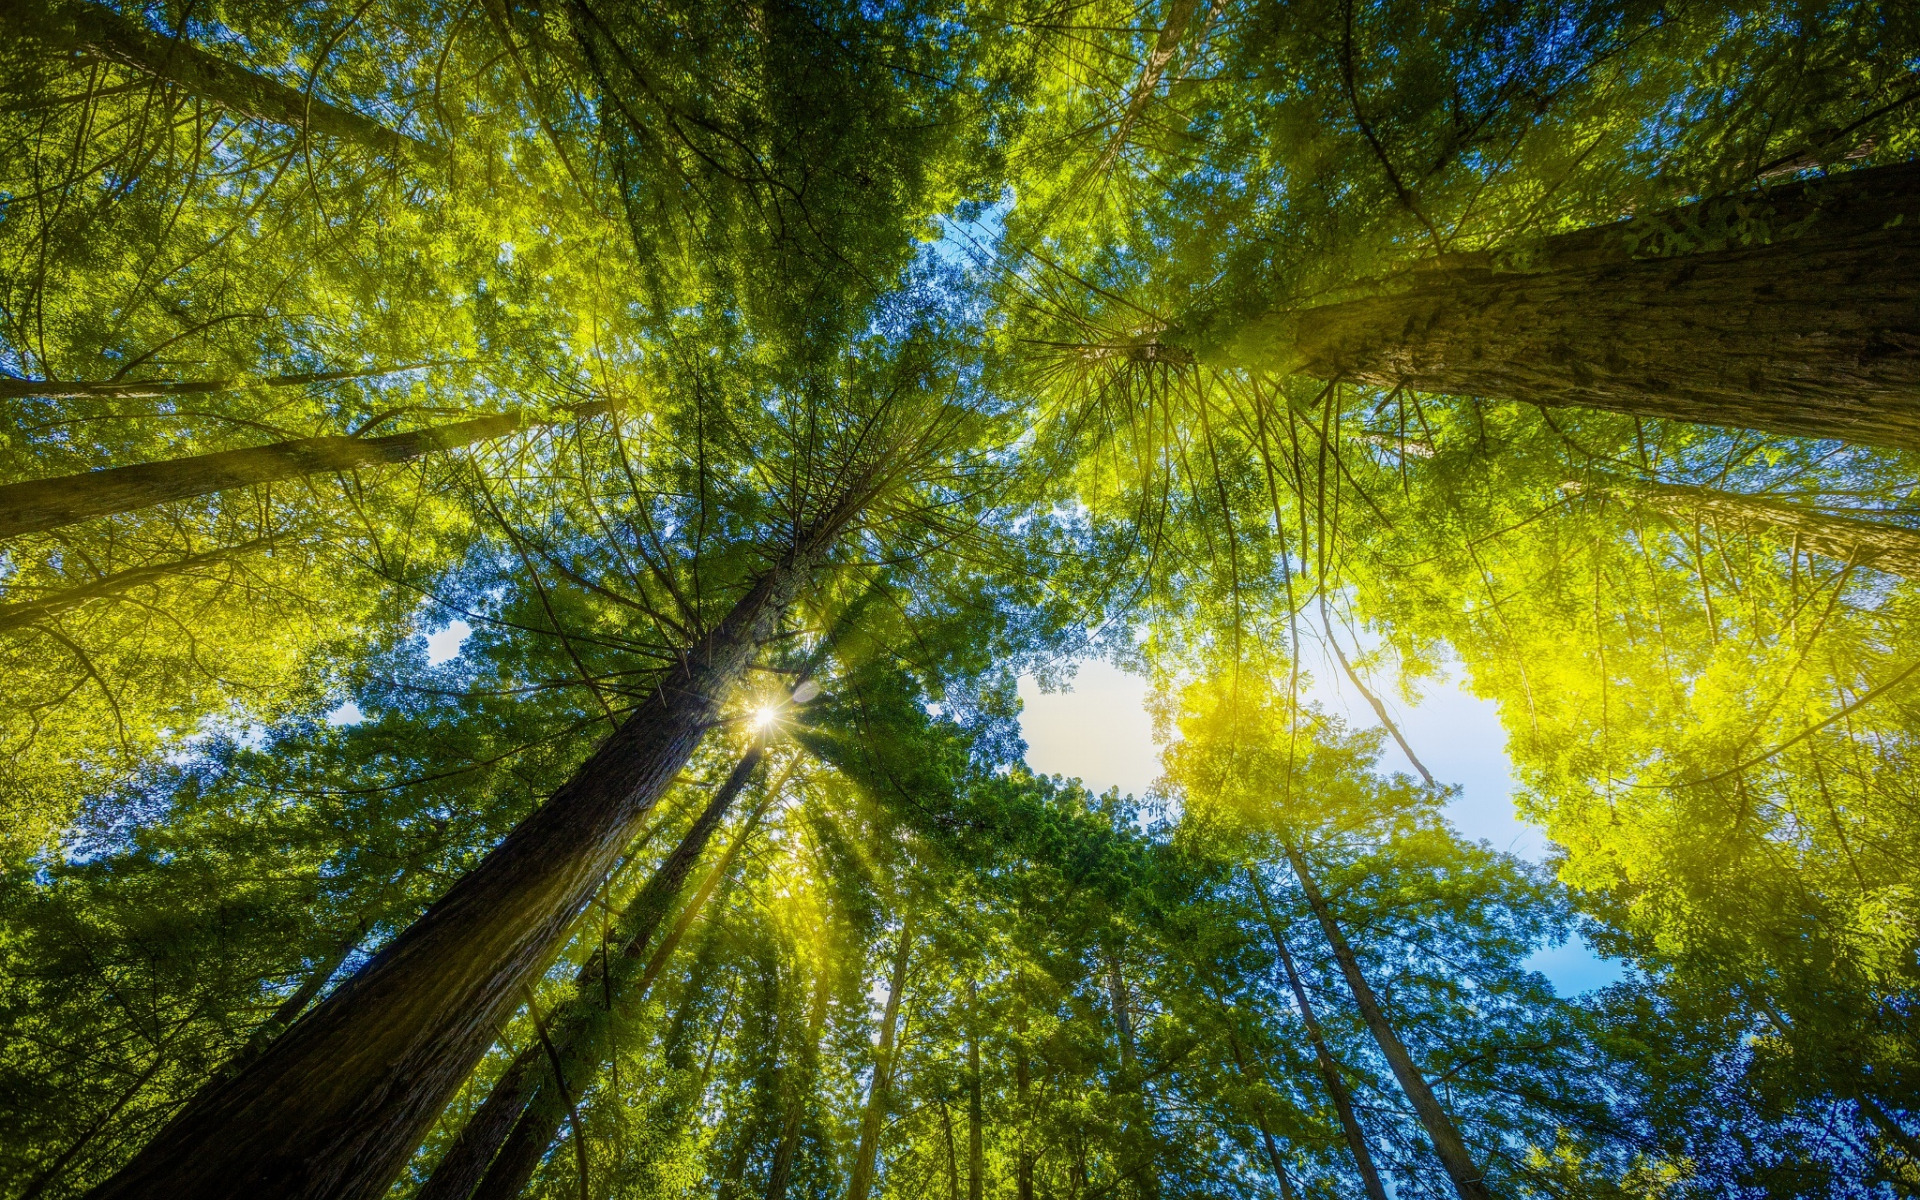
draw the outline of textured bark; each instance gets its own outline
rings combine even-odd
[[[618,965],[607,956],[590,956],[576,975],[573,998],[564,1009],[553,1014],[552,1023],[562,1044],[569,1044],[622,998],[615,990],[630,987],[639,972],[621,970],[643,955],[713,835],[762,759],[763,748],[756,746],[746,753],[669,854],[622,912],[617,940],[624,946]],[[473,1193],[542,1081],[546,1055],[543,1047],[530,1043],[515,1059],[490,1091],[480,1109],[472,1115],[419,1194],[418,1200],[464,1200]],[[582,1078],[576,1070],[569,1077]]]
[[[1771,531],[1811,552],[1909,578],[1920,578],[1920,532],[1900,526],[1813,511],[1781,500],[1682,485],[1642,482],[1591,489],[1569,484],[1567,490],[1608,496],[1628,504],[1640,505],[1690,523],[1703,514],[1725,519],[1740,525]]]
[[[1388,1200],[1374,1163],[1364,1131],[1358,1121],[1350,1092],[1326,1041],[1321,1026],[1300,978],[1281,929],[1257,872],[1249,867],[1246,873],[1252,885],[1314,1051],[1317,1066],[1335,1109],[1336,1114],[1369,1200]]]
[[[608,1024],[587,1019],[570,1029],[565,1046],[548,1052],[558,1067],[533,1077],[535,1082],[524,1108],[474,1192],[475,1200],[512,1200],[522,1194],[570,1112],[571,1100],[562,1080],[575,1080],[583,1086],[598,1075],[611,1051]],[[730,872],[764,810],[786,784],[785,774],[767,791],[719,860],[712,865],[668,932],[651,953],[637,978],[624,974],[614,1000],[614,1009],[629,1009],[640,1004],[705,905]],[[647,947],[630,942],[622,959],[637,960]]]
[[[438,150],[431,143],[396,132],[364,114],[319,99],[306,90],[290,86],[228,62],[181,39],[159,35],[145,25],[98,4],[69,0],[63,3],[7,5],[7,25],[18,35],[72,52],[80,52],[107,59],[173,85],[240,118],[258,120],[361,145],[383,155],[431,162]]]
[[[226,562],[250,552],[263,549],[285,539],[284,535],[274,535],[165,562],[147,564],[108,574],[92,581],[41,595],[33,599],[0,605],[0,632],[25,627],[97,600],[122,596],[137,588],[192,573],[199,568]]]
[[[1361,1015],[1432,1142],[1438,1158],[1462,1200],[1487,1200],[1492,1194],[1486,1187],[1483,1170],[1475,1163],[1459,1133],[1379,1005],[1357,959],[1296,847],[1288,844],[1284,851],[1349,986]]]
[[[325,436],[156,462],[116,467],[65,476],[0,485],[0,538],[47,530],[98,517],[130,512],[167,502],[198,497],[241,486],[289,480],[313,474],[398,463],[503,437],[534,424],[519,414],[500,414],[392,435],[368,438]],[[588,404],[568,411],[571,418],[610,410],[610,404]]]
[[[912,915],[910,910],[904,917],[893,959],[887,999],[883,1011],[880,1033],[867,1100],[863,1111],[856,1157],[848,1186],[847,1200],[868,1200],[874,1180],[878,1148],[888,1101],[894,1042],[900,1005],[905,986],[912,945]]]
[[[1167,17],[1147,58],[1143,63],[1140,76],[1131,90],[1125,108],[1099,158],[1091,169],[1090,176],[1096,177],[1104,173],[1124,148],[1133,129],[1151,101],[1198,8],[1198,0],[1172,0]]]
[[[373,369],[306,373],[260,377],[239,376],[201,380],[89,381],[36,380],[0,375],[0,399],[36,398],[53,399],[149,399],[188,395],[216,394],[251,386],[274,388],[304,386],[355,379],[379,378],[422,367],[441,364],[413,364],[405,366]]]
[[[717,627],[688,648],[676,665],[563,786],[400,936],[294,1026],[240,1076],[210,1084],[122,1170],[93,1193],[98,1200],[161,1195],[181,1200],[260,1196],[354,1198],[382,1196],[449,1099],[466,1080],[525,989],[551,962],[577,917],[715,719],[723,702],[858,506],[851,496],[761,575]]]
[[[781,1133],[769,1174],[766,1200],[785,1200],[806,1110],[806,1101],[817,1079],[819,1043],[825,1026],[830,996],[830,974],[823,952],[810,1003],[805,1037],[797,1052],[799,1061],[788,1068],[784,1100],[785,1112]]]
[[[1106,966],[1106,980],[1110,1003],[1116,1025],[1122,1072],[1132,1071],[1135,1056],[1134,1033],[1132,1021],[1130,997],[1121,971],[1117,954],[1108,952]]]
[[[1920,163],[1863,170],[1553,238],[1526,256],[1447,255],[1348,301],[1260,316],[1232,331],[1225,345],[1202,355],[1215,361],[1393,388],[1563,406],[1920,450]]]
[[[977,982],[969,978],[967,986],[968,1130],[969,1179],[968,1186],[968,1200],[984,1200],[984,1122],[980,1054],[978,1045]]]

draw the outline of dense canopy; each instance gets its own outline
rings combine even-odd
[[[1888,0],[149,0],[15,0],[0,15],[0,1198],[245,1197],[1175,1200],[1214,1198],[1920,1196],[1920,6]],[[1057,686],[1098,658],[1150,680],[1163,774],[1131,796],[1029,768],[1017,682]],[[1544,859],[1503,851],[1449,823],[1461,796],[1394,716],[1451,680],[1498,707],[1522,814],[1545,833]],[[1535,968],[1564,943],[1623,963],[1615,983],[1563,995]],[[1317,704],[1316,671],[1365,698],[1362,720]]]

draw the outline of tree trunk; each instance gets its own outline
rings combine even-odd
[[[785,1098],[786,1110],[780,1137],[770,1171],[765,1200],[785,1200],[806,1109],[806,1102],[813,1089],[817,1072],[819,1042],[825,1025],[828,1009],[830,975],[823,945],[821,959],[809,1008],[805,1039],[798,1049],[797,1069],[789,1071]]]
[[[162,1194],[178,1200],[257,1196],[371,1198],[383,1195],[445,1104],[467,1078],[527,986],[543,971],[641,823],[711,726],[722,703],[865,496],[849,494],[760,577],[717,627],[690,646],[655,688],[562,787],[399,937],[293,1027],[240,1076],[208,1085],[145,1149],[94,1193],[97,1200]]]
[[[106,575],[84,584],[43,594],[35,599],[0,605],[0,632],[30,626],[45,619],[96,600],[120,596],[136,588],[189,573],[196,568],[225,562],[252,551],[265,548],[285,539],[286,535],[274,535],[161,563],[151,563]]]
[[[609,1009],[587,1002],[574,1010],[574,1020],[553,1057],[562,1069],[530,1072],[531,1087],[522,1108],[473,1194],[475,1200],[512,1200],[522,1194],[568,1114],[567,1091],[559,1085],[561,1077],[577,1081],[582,1091],[598,1074],[613,1051],[611,1021],[616,1011],[629,1011],[640,1004],[705,905],[728,875],[765,809],[784,788],[793,764],[769,787],[718,861],[710,867],[693,896],[688,900],[665,938],[655,947],[636,977],[630,968],[647,949],[643,940],[630,941],[610,973],[615,979]],[[728,783],[752,771],[745,758]]]
[[[1031,1075],[1026,1043],[1027,1025],[1024,994],[1017,997],[1014,1023],[1015,1051],[1013,1064],[1019,1124],[1019,1134],[1015,1162],[1016,1200],[1034,1200],[1033,1177],[1035,1157],[1030,1145],[1031,1127]]]
[[[1434,1145],[1435,1151],[1462,1200],[1491,1200],[1482,1171],[1474,1162],[1459,1133],[1385,1015],[1325,899],[1314,882],[1298,849],[1289,842],[1284,851],[1356,1000],[1356,1006]]]
[[[1562,484],[1565,490],[1606,496],[1631,505],[1638,505],[1690,522],[1703,513],[1773,530],[1807,550],[1843,562],[1851,562],[1911,579],[1920,579],[1920,532],[1901,526],[1813,511],[1795,504],[1763,496],[1746,495],[1684,485],[1636,482],[1589,489],[1577,484]]]
[[[1285,939],[1258,874],[1249,866],[1246,873],[1253,888],[1313,1048],[1317,1066],[1325,1084],[1369,1200],[1388,1200],[1374,1164],[1364,1131],[1358,1121],[1350,1092],[1326,1041],[1321,1027],[1295,966]]]
[[[433,144],[395,131],[358,112],[320,100],[305,89],[292,87],[228,62],[185,41],[155,33],[147,26],[98,4],[70,0],[64,3],[27,3],[6,6],[14,33],[64,50],[96,55],[173,85],[240,118],[257,120],[361,145],[383,155],[431,163],[439,152]]]
[[[978,1043],[977,982],[970,978],[968,982],[967,1043],[968,1071],[968,1137],[969,1169],[968,1200],[984,1200],[984,1121],[980,1057]]]
[[[1215,362],[1393,388],[1563,406],[1920,450],[1920,162],[1847,173],[1553,238],[1504,262],[1491,253],[1449,255],[1412,270],[1359,299],[1259,316],[1231,330],[1223,345],[1201,353]]]
[[[291,374],[253,378],[242,376],[203,380],[88,381],[34,380],[0,375],[0,399],[44,398],[51,399],[152,399],[186,395],[216,394],[251,386],[276,388],[311,385],[355,379],[378,378],[443,363],[421,363],[394,367]]]
[[[526,1107],[539,1082],[545,1051],[531,1044],[518,1055],[464,1127],[419,1194],[418,1200],[462,1200],[471,1195]],[[623,965],[642,955],[711,837],[762,758],[763,748],[755,745],[741,760],[666,858],[623,911],[620,926]],[[596,1012],[606,1012],[615,989],[608,956],[590,956],[576,975],[574,996],[568,1012],[556,1013],[563,1040]]]
[[[875,1175],[878,1147],[887,1106],[895,1036],[900,1005],[904,991],[912,944],[912,913],[909,909],[904,916],[895,951],[867,1101],[863,1111],[855,1163],[850,1178],[847,1200],[868,1200]]]
[[[163,461],[108,468],[72,475],[0,485],[0,538],[57,528],[91,518],[139,510],[163,503],[206,495],[241,486],[287,480],[314,474],[402,462],[506,436],[535,423],[517,414],[497,414],[448,425],[371,438],[324,436]],[[569,410],[574,419],[611,410],[610,403],[593,403]]]
[[[1135,1051],[1130,999],[1121,971],[1117,954],[1109,952],[1107,956],[1107,985],[1111,1007],[1116,1025],[1122,1072],[1131,1072],[1134,1063]]]

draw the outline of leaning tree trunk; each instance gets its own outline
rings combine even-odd
[[[1438,1158],[1462,1200],[1491,1200],[1483,1172],[1474,1161],[1459,1133],[1379,1005],[1357,959],[1297,848],[1288,842],[1284,851],[1348,984],[1363,1019],[1433,1143]]]
[[[603,1022],[617,1000],[616,990],[629,988],[638,972],[632,966],[644,953],[711,838],[762,759],[764,748],[756,744],[746,754],[621,915],[618,940],[624,946],[618,965],[605,956],[590,956],[576,975],[574,996],[565,1009],[550,1016],[549,1029],[564,1064],[570,1056],[564,1052],[576,1036],[588,1036],[592,1026]],[[490,1091],[480,1109],[471,1116],[419,1194],[418,1200],[465,1200],[474,1191],[550,1069],[544,1048],[533,1042],[516,1057]],[[584,1078],[579,1070],[571,1070],[569,1078]]]
[[[119,514],[248,485],[289,480],[313,474],[410,461],[416,458],[506,436],[535,423],[518,414],[500,414],[392,435],[369,438],[325,436],[157,462],[115,467],[66,476],[0,485],[0,538],[48,530],[96,517]],[[568,410],[570,419],[610,410],[611,404],[593,403]]]
[[[888,994],[884,1007],[869,1089],[862,1116],[858,1142],[846,1200],[868,1200],[875,1177],[878,1149],[888,1103],[894,1047],[900,1005],[904,992],[912,945],[912,913],[909,909],[904,915],[892,963]]]
[[[1203,360],[1385,387],[1574,407],[1906,449],[1920,449],[1920,162],[1843,174],[1552,238],[1524,252],[1447,255],[1345,302],[1269,313],[1212,337],[1195,332]]]
[[[527,987],[545,969],[600,883],[716,718],[720,706],[864,498],[850,495],[763,574],[716,627],[687,649],[666,676],[560,789],[415,922],[237,1077],[208,1084],[135,1158],[92,1194],[99,1200],[165,1195],[178,1200],[265,1196],[356,1199],[383,1196],[448,1100],[466,1080]]]
[[[233,64],[186,41],[158,34],[141,22],[85,0],[51,3],[29,2],[7,5],[4,25],[13,35],[66,51],[84,53],[107,59],[174,86],[236,115],[361,145],[383,155],[429,161],[438,155],[434,144],[394,131],[362,113],[318,99],[310,93]]]
[[[1369,1200],[1387,1200],[1387,1195],[1377,1172],[1364,1131],[1358,1121],[1350,1091],[1328,1046],[1316,1014],[1300,978],[1283,934],[1257,872],[1248,866],[1246,873],[1253,888],[1313,1049],[1318,1069],[1325,1084]]]
[[[729,876],[738,855],[747,843],[762,812],[785,786],[785,774],[765,792],[719,860],[712,865],[668,932],[635,974],[632,967],[646,947],[630,941],[613,973],[620,977],[609,1009],[591,1008],[575,1011],[576,1023],[562,1043],[545,1051],[547,1072],[534,1074],[535,1083],[522,1109],[473,1194],[475,1200],[512,1200],[522,1194],[571,1109],[573,1099],[561,1080],[574,1079],[582,1091],[599,1073],[611,1052],[610,1021],[614,1011],[637,1008],[718,886]]]
[[[256,377],[240,376],[192,380],[87,381],[39,380],[0,375],[0,399],[154,399],[190,395],[217,394],[252,386],[272,388],[307,386],[358,379],[380,378],[423,367],[446,364],[420,363],[394,367],[316,372]]]
[[[804,1039],[796,1051],[797,1062],[788,1067],[783,1096],[785,1111],[781,1133],[771,1165],[765,1200],[785,1200],[799,1143],[809,1097],[817,1086],[819,1045],[827,1020],[831,978],[823,940],[821,946],[821,957],[810,1003]]]
[[[0,605],[0,632],[33,626],[56,615],[88,604],[96,600],[116,598],[136,589],[195,572],[199,568],[220,564],[286,540],[287,534],[277,534],[164,562],[146,564],[105,575],[83,584],[42,594],[32,599]]]
[[[1694,520],[1702,513],[1772,530],[1804,549],[1832,559],[1870,567],[1911,579],[1920,579],[1920,532],[1901,526],[1819,512],[1776,499],[1676,484],[1637,482],[1589,488],[1578,484],[1561,485],[1568,491],[1609,497],[1628,504],[1643,506],[1673,518]]]

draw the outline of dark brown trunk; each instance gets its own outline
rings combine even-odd
[[[1019,1136],[1015,1160],[1016,1200],[1034,1200],[1033,1175],[1035,1156],[1030,1146],[1031,1124],[1031,1072],[1026,1046],[1027,1023],[1024,996],[1017,998],[1014,1025],[1015,1040],[1014,1069]]]
[[[1359,299],[1258,317],[1235,330],[1213,361],[1384,387],[1573,407],[1906,449],[1920,449],[1920,163],[1906,163],[1705,203],[1674,213],[1551,238],[1524,256],[1451,255],[1406,273]]]
[[[303,373],[253,378],[242,376],[205,380],[151,381],[72,381],[23,379],[0,375],[0,399],[38,398],[51,399],[149,399],[188,395],[216,394],[251,386],[275,388],[311,385],[355,379],[378,378],[441,363],[422,363],[377,369]]]
[[[137,1157],[93,1193],[97,1200],[164,1195],[180,1200],[259,1196],[371,1198],[384,1194],[438,1114],[470,1074],[525,990],[550,962],[603,879],[715,719],[721,705],[855,509],[851,500],[842,504],[764,573],[717,627],[700,639],[563,786],[407,930],[292,1028],[240,1076],[208,1085]]]
[[[807,1101],[815,1084],[819,1043],[826,1021],[830,991],[830,975],[823,948],[809,1009],[805,1039],[797,1049],[797,1061],[786,1071],[785,1112],[781,1133],[769,1175],[765,1200],[785,1200],[805,1114]]]
[[[1854,563],[1912,579],[1920,578],[1920,532],[1900,526],[1810,510],[1795,504],[1763,496],[1745,495],[1683,485],[1639,482],[1589,489],[1563,484],[1569,490],[1599,494],[1685,520],[1689,528],[1702,513],[1731,520],[1734,524],[1771,530],[1805,550],[1844,562]]]
[[[123,466],[46,479],[0,485],[0,538],[57,528],[91,518],[135,511],[168,502],[203,496],[236,487],[294,479],[313,474],[404,462],[511,434],[533,423],[518,414],[498,414],[443,426],[372,438],[325,436],[157,462]],[[609,404],[589,404],[569,411],[572,418],[609,410]]]
[[[1253,888],[1313,1049],[1317,1066],[1327,1090],[1369,1200],[1387,1200],[1387,1195],[1372,1159],[1371,1152],[1338,1063],[1327,1044],[1319,1021],[1299,976],[1282,931],[1258,873],[1248,866],[1246,873]]]
[[[0,631],[25,627],[96,600],[121,596],[137,588],[193,572],[197,568],[222,563],[285,540],[287,535],[275,535],[162,563],[151,563],[106,575],[84,584],[41,595],[35,599],[0,605]]]
[[[912,944],[912,914],[910,909],[904,916],[893,959],[887,999],[884,1008],[867,1101],[863,1111],[856,1157],[849,1184],[847,1200],[868,1200],[874,1179],[879,1142],[887,1106],[895,1036],[900,1005],[904,991]]]
[[[583,1088],[597,1076],[612,1052],[611,1019],[616,1011],[632,1011],[641,1003],[711,896],[727,877],[765,809],[785,786],[785,774],[765,792],[721,857],[711,866],[663,939],[647,954],[647,944],[637,938],[629,942],[611,972],[616,977],[610,1009],[589,1002],[574,1009],[574,1020],[555,1056],[562,1068],[558,1077],[553,1070],[531,1072],[532,1087],[522,1109],[473,1194],[475,1200],[515,1200],[524,1190],[568,1114],[567,1091],[558,1085],[561,1076]],[[758,762],[757,751],[746,757],[729,780],[744,779]],[[630,968],[646,954],[644,967],[635,975]]]
[[[62,49],[95,55],[174,85],[241,118],[256,120],[362,145],[382,155],[431,162],[439,153],[431,143],[399,133],[358,112],[318,99],[307,90],[293,87],[228,62],[185,41],[156,33],[143,24],[97,4],[71,1],[64,3],[7,5],[8,25],[14,34]]]
[[[1433,1143],[1438,1158],[1462,1200],[1487,1200],[1492,1196],[1485,1183],[1484,1174],[1472,1158],[1464,1142],[1380,1006],[1354,954],[1297,848],[1288,843],[1284,851],[1352,992],[1361,1015]]]
[[[591,955],[576,975],[574,995],[566,1011],[556,1013],[554,1023],[563,1042],[610,1008],[609,999],[616,999],[614,976],[643,954],[714,833],[761,760],[763,749],[757,746],[749,750],[683,836],[623,911],[617,940],[626,946],[617,965],[605,955]],[[465,1200],[476,1188],[541,1082],[545,1051],[535,1044],[522,1049],[457,1137],[419,1194],[418,1200]],[[633,978],[626,978],[618,986],[630,986]]]
[[[968,979],[967,1043],[968,1073],[968,1106],[969,1200],[984,1200],[984,1122],[981,1072],[978,1042],[977,981]]]

